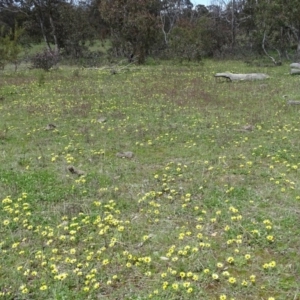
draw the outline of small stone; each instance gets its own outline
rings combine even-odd
[[[85,175],[85,172],[81,170],[77,169],[73,166],[68,166],[67,169],[68,169],[70,173],[75,174],[79,176],[81,176]]]
[[[118,157],[123,158],[128,158],[130,159],[134,157],[134,153],[130,151],[125,151],[127,152],[119,152],[115,155]]]
[[[100,119],[99,117],[97,121],[100,123],[104,123],[108,120],[107,119],[106,117],[100,117]]]
[[[54,124],[50,123],[46,126],[46,130],[52,130],[56,129],[57,126]]]
[[[253,129],[253,125],[246,125],[242,127],[244,128],[243,129],[247,131],[252,131]]]

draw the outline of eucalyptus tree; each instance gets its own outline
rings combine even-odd
[[[279,61],[283,53],[284,53],[293,46],[295,48],[297,56],[300,57],[300,7],[297,0],[263,0],[257,1],[251,0],[252,4],[255,8],[255,21],[256,27],[261,36],[262,46],[266,54],[271,58],[274,63],[279,63],[275,59],[268,54],[267,49],[272,49],[277,51],[279,55]]]
[[[157,33],[159,30],[159,23],[158,21],[161,4],[160,0],[101,0],[99,4],[100,15],[109,27],[114,49],[117,53],[126,55],[130,58],[137,57],[138,63],[143,63],[147,54],[151,47],[156,41],[158,37]]]
[[[38,41],[42,38],[49,52],[56,53],[63,49],[69,54],[77,56],[80,54],[80,50],[87,40],[91,40],[96,35],[95,26],[90,22],[92,6],[91,5],[92,1],[58,0],[2,0],[0,3],[0,21],[5,20],[4,16],[13,16],[17,23],[21,23],[30,37]]]
[[[169,41],[169,37],[172,31],[176,26],[180,18],[181,20],[184,19],[192,17],[195,11],[192,11],[193,5],[190,0],[162,0],[161,3],[160,17],[161,27],[164,39],[165,45],[168,45]]]

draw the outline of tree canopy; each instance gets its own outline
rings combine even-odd
[[[204,56],[246,55],[252,53],[266,54],[276,63],[284,57],[290,58],[300,54],[300,7],[296,0],[212,0],[209,6],[200,5],[194,6],[190,0],[89,0],[85,1],[67,0],[1,0],[0,5],[0,22],[2,41],[6,35],[11,40],[17,27],[23,29],[21,43],[33,43],[44,41],[49,51],[55,53],[61,53],[75,57],[81,57],[87,42],[99,39],[110,39],[112,47],[110,55],[127,57],[130,61],[134,59],[139,63],[143,63],[147,55],[159,54],[165,57],[177,57],[190,60],[199,59]]]

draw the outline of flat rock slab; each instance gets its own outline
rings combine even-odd
[[[290,74],[293,75],[300,75],[300,69],[297,69],[293,68],[290,70]]]
[[[256,73],[240,74],[236,74],[228,72],[224,72],[226,73],[217,73],[216,72],[215,77],[221,77],[229,79],[231,81],[243,81],[262,80],[267,79],[270,77],[266,74],[262,73]]]
[[[300,69],[300,63],[292,63],[291,65],[290,63],[290,68],[293,68]]]

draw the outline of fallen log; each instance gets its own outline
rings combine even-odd
[[[292,63],[291,65],[290,63],[290,68],[293,68],[300,69],[300,63]]]
[[[258,73],[240,74],[235,74],[228,72],[224,72],[226,73],[216,73],[215,76],[217,78],[226,78],[227,80],[234,81],[257,80],[262,80],[267,79],[270,77],[267,75],[262,73]]]
[[[290,71],[291,76],[292,75],[296,75],[300,74],[300,69],[296,69],[292,68]]]
[[[289,105],[300,105],[300,101],[292,100],[288,100],[287,103]]]

